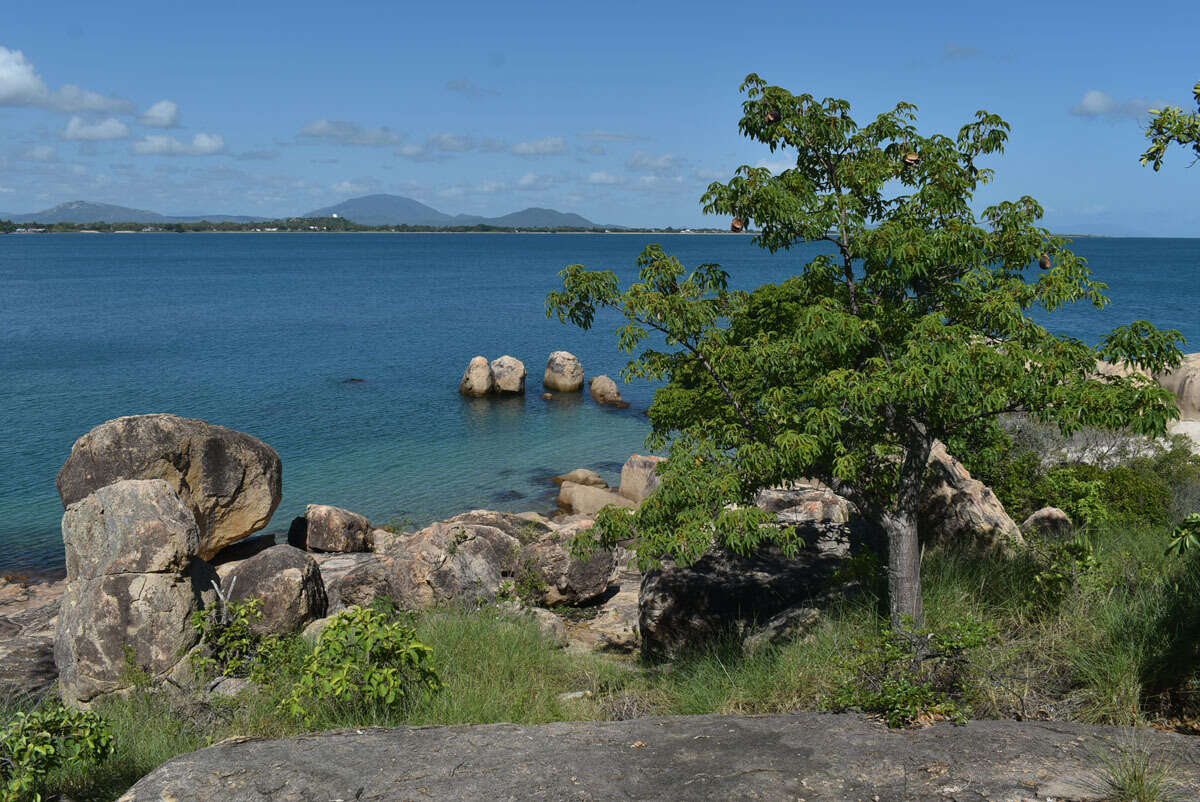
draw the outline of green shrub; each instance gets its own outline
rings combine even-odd
[[[996,632],[992,626],[971,617],[952,622],[941,630],[916,633],[888,629],[877,638],[860,640],[855,654],[843,668],[845,680],[828,701],[834,710],[857,709],[864,713],[881,715],[890,727],[900,727],[923,721],[942,719],[965,721],[970,712],[961,702],[969,663],[967,653],[995,638]]]
[[[441,686],[438,676],[430,665],[432,650],[416,640],[414,630],[376,610],[368,608],[356,608],[338,614],[323,631],[314,650],[305,660],[293,690],[281,703],[281,708],[291,715],[307,722],[313,720],[316,708],[324,703],[333,702],[376,711],[402,707],[420,687],[436,692]]]
[[[52,704],[29,712],[16,712],[0,731],[0,802],[41,801],[41,784],[49,773],[60,768],[94,764],[105,759],[112,750],[112,737],[105,723],[97,714]]]
[[[201,649],[193,657],[193,667],[198,677],[209,678],[220,676],[246,676],[250,674],[259,652],[270,638],[264,638],[253,631],[252,624],[262,618],[260,599],[252,598],[241,602],[223,600],[219,603],[193,613],[192,622],[201,635]]]

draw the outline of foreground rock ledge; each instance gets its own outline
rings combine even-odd
[[[1129,729],[1046,722],[981,721],[959,726],[944,723],[918,731],[891,731],[861,716],[807,713],[756,717],[718,716],[680,717],[613,722],[557,723],[537,726],[495,725],[349,730],[277,740],[234,740],[174,759],[147,776],[120,799],[132,802],[210,800],[526,800],[697,799],[824,800],[1099,800],[1104,795],[1097,778],[1103,757],[1131,738]],[[1137,740],[1171,759],[1183,798],[1194,798],[1200,787],[1200,739],[1140,729]]]

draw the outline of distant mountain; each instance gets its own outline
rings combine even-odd
[[[462,224],[454,222],[452,216],[439,211],[419,202],[406,197],[383,194],[376,194],[351,199],[337,204],[308,212],[304,217],[329,217],[335,214],[362,225],[419,225],[440,226]]]
[[[95,222],[116,223],[174,223],[207,221],[212,222],[253,222],[267,218],[224,215],[168,216],[150,211],[108,204],[79,201],[70,201],[45,210],[27,214],[0,214],[0,219],[8,219],[15,223],[72,223],[79,224]]]
[[[383,194],[377,194],[356,198],[309,212],[305,217],[327,217],[335,214],[357,223],[369,225],[471,226],[476,225],[489,225],[503,227],[534,228],[578,227],[591,228],[598,226],[580,215],[533,207],[499,217],[491,218],[474,215],[450,215],[406,197]]]

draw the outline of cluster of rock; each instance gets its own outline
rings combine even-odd
[[[609,506],[634,510],[659,487],[662,457],[632,454],[615,489],[597,472],[581,468],[557,477],[559,512],[554,516],[474,510],[408,533],[379,528],[359,513],[314,503],[290,526],[287,545],[268,537],[246,539],[266,524],[280,500],[281,466],[277,453],[258,439],[198,420],[150,414],[109,421],[80,438],[60,473],[67,580],[34,592],[0,584],[0,656],[21,654],[0,675],[29,690],[46,685],[51,636],[62,696],[80,705],[129,688],[136,674],[168,686],[183,686],[190,678],[190,655],[199,645],[191,614],[219,600],[259,599],[262,619],[253,625],[260,634],[317,633],[340,610],[386,597],[405,610],[426,610],[449,604],[502,603],[530,615],[554,638],[583,647],[630,651],[640,646],[651,657],[670,657],[713,635],[736,633],[755,646],[795,636],[813,626],[832,593],[830,579],[845,559],[863,545],[882,550],[881,534],[848,500],[817,481],[804,481],[760,492],[754,502],[773,516],[775,526],[797,528],[807,547],[796,557],[769,550],[743,558],[715,548],[688,567],[665,562],[643,573],[625,548],[597,549],[585,560],[571,554],[571,542],[588,535],[598,511]],[[1001,551],[1021,543],[1024,532],[1048,539],[1068,536],[1071,523],[1059,509],[1041,509],[1018,528],[997,498],[939,445],[933,454],[921,508],[923,533],[930,542],[958,541]],[[590,607],[587,616],[559,615],[563,605]]]
[[[463,396],[480,397],[495,395],[524,395],[527,372],[524,363],[509,355],[490,361],[480,354],[471,359],[460,382],[459,391]],[[582,390],[585,374],[580,360],[570,352],[560,350],[550,353],[543,377],[543,386],[548,391],[543,397],[553,397],[552,393],[576,394]],[[599,404],[625,408],[629,405],[623,398],[615,381],[605,374],[592,378],[589,386],[591,397]]]
[[[1103,376],[1112,376],[1123,377],[1136,374],[1153,380],[1173,394],[1180,413],[1180,419],[1172,424],[1169,428],[1172,433],[1180,434],[1191,438],[1200,450],[1200,352],[1185,355],[1180,366],[1173,370],[1154,374],[1127,364],[1114,364],[1098,360],[1096,374]]]
[[[493,395],[524,395],[527,372],[524,363],[512,356],[505,355],[489,362],[485,356],[476,356],[470,360],[460,383],[459,391],[463,396],[478,397]]]

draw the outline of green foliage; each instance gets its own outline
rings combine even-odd
[[[1125,427],[1160,436],[1177,412],[1171,394],[1142,376],[1097,377],[1094,359],[1125,361],[1156,371],[1179,364],[1178,334],[1138,321],[1110,333],[1099,349],[1048,332],[1029,313],[1083,301],[1103,308],[1106,288],[1062,239],[1038,225],[1043,209],[1030,197],[997,203],[975,216],[975,191],[993,176],[979,161],[1003,151],[1009,125],[982,110],[953,136],[920,134],[912,104],[903,103],[860,126],[845,100],[798,95],[749,75],[739,130],[753,140],[795,156],[794,166],[777,174],[766,168],[742,166],[728,183],[712,183],[704,197],[705,211],[758,223],[757,243],[774,252],[804,241],[828,244],[797,276],[747,292],[729,290],[727,273],[712,263],[689,270],[654,244],[641,253],[639,279],[623,291],[613,273],[571,265],[561,272],[563,288],[547,297],[547,314],[588,329],[602,308],[625,316],[618,342],[634,356],[623,376],[663,381],[650,410],[652,448],[670,448],[670,459],[659,470],[663,485],[633,515],[602,513],[599,528],[607,543],[635,533],[643,565],[664,558],[694,561],[714,539],[741,553],[773,540],[786,549],[798,547],[787,529],[762,527],[763,516],[746,504],[757,490],[807,476],[835,486],[885,527],[888,537],[892,622],[922,621],[916,517],[921,482],[933,440],[995,441],[999,415],[1019,411],[1071,433],[1084,426]],[[667,348],[649,346],[654,331]],[[1046,269],[1029,278],[1039,260]]]
[[[1200,513],[1192,513],[1172,531],[1166,553],[1178,555],[1200,550]]]
[[[1104,799],[1113,802],[1180,802],[1185,798],[1173,778],[1177,767],[1173,760],[1161,754],[1157,754],[1147,745],[1139,742],[1133,735],[1120,744],[1112,754],[1102,754],[1100,758],[1102,765],[1099,775],[1100,790],[1105,794]]]
[[[1028,596],[1031,612],[1035,615],[1051,614],[1059,609],[1060,604],[1076,587],[1082,578],[1096,567],[1096,557],[1087,542],[1079,539],[1065,543],[1035,544],[1034,554],[1040,569],[1034,575]]]
[[[1151,110],[1152,119],[1145,135],[1151,144],[1141,158],[1142,165],[1151,164],[1156,172],[1161,168],[1167,149],[1173,144],[1192,149],[1200,159],[1200,111],[1189,113],[1178,107],[1168,107],[1162,110]],[[1199,110],[1200,108],[1200,81],[1192,89]]]
[[[239,602],[222,602],[192,613],[192,623],[201,635],[201,650],[193,655],[193,668],[199,678],[212,678],[218,676],[247,676],[251,671],[259,652],[263,647],[265,639],[253,631],[253,624],[262,618],[260,599],[252,598]]]
[[[41,801],[41,785],[51,772],[64,766],[87,766],[104,760],[112,750],[112,737],[103,720],[96,713],[64,707],[59,704],[49,704],[31,712],[17,712],[0,730],[0,802]]]
[[[938,632],[888,629],[879,636],[861,640],[855,653],[843,670],[844,682],[831,696],[829,703],[834,710],[855,708],[865,713],[882,715],[891,728],[939,719],[965,721],[970,712],[961,703],[969,652],[995,638],[996,632],[992,626],[977,620],[968,618],[954,621]]]
[[[314,651],[305,660],[292,693],[281,702],[282,708],[299,719],[313,721],[315,706],[331,702],[376,710],[402,707],[421,687],[435,692],[442,686],[430,664],[432,649],[416,640],[414,630],[371,608],[356,608],[338,614],[322,632]]]

